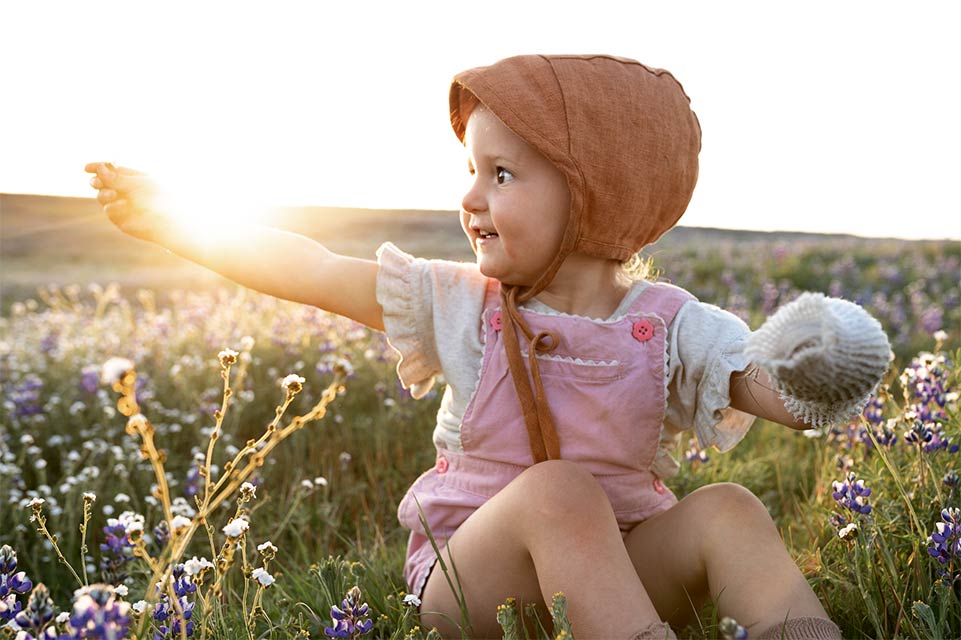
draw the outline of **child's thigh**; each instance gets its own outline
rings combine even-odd
[[[439,562],[435,563],[424,589],[422,597],[421,618],[424,628],[436,627],[445,638],[459,638],[460,611],[457,600],[450,587],[447,577],[462,590],[469,614],[474,638],[499,638],[503,633],[496,620],[497,607],[513,596],[521,607],[528,603],[538,604],[541,612],[545,610],[531,556],[517,535],[517,513],[509,502],[509,492],[502,492],[491,499],[470,516],[455,532],[441,552],[448,569],[448,577],[444,574]],[[457,578],[451,565],[456,567]]]

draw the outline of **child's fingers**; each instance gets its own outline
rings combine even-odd
[[[95,175],[90,179],[89,183],[92,188],[97,189],[102,189],[104,185],[103,184],[99,177]]]
[[[130,214],[126,200],[115,200],[114,202],[104,205],[104,211],[112,223],[122,228],[124,224],[128,221]]]
[[[108,204],[116,200],[118,195],[116,191],[111,189],[101,189],[98,193],[97,198],[98,202],[102,205]]]
[[[103,166],[112,166],[112,163],[98,162],[94,162],[92,163],[87,163],[85,166],[85,172],[92,173],[97,173],[99,168]]]

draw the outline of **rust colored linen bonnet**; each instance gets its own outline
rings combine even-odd
[[[571,203],[569,221],[557,255],[543,275],[531,287],[502,286],[505,348],[524,417],[535,462],[560,458],[560,446],[540,379],[535,352],[551,350],[557,341],[551,334],[533,334],[516,306],[546,288],[569,253],[575,252],[624,262],[671,228],[686,210],[697,179],[701,129],[681,84],[667,71],[651,68],[631,59],[602,55],[525,55],[504,59],[490,66],[473,68],[454,76],[449,95],[451,125],[462,144],[470,113],[480,102],[517,135],[547,158],[566,177]],[[530,379],[524,365],[516,330],[520,329],[528,342]]]

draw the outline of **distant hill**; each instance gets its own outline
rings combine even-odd
[[[117,281],[124,286],[152,288],[217,286],[226,282],[222,278],[167,252],[160,247],[125,236],[109,222],[94,199],[28,195],[0,194],[0,293],[7,302],[31,293],[39,285]],[[416,256],[472,261],[471,251],[463,236],[456,211],[383,210],[321,207],[290,207],[273,210],[270,224],[311,236],[332,250],[349,255],[372,258],[378,246],[387,239]],[[869,244],[889,241],[851,236],[787,232],[762,232],[678,226],[646,251],[652,253],[686,247],[701,247],[731,243],[742,247],[755,243],[816,243]]]

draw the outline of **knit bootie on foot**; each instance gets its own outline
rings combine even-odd
[[[673,631],[669,624],[661,622],[653,623],[630,636],[630,640],[677,640],[677,636]]]
[[[757,634],[751,633],[750,637],[759,640],[842,640],[841,630],[832,621],[824,618],[810,617],[801,617],[787,620]]]

